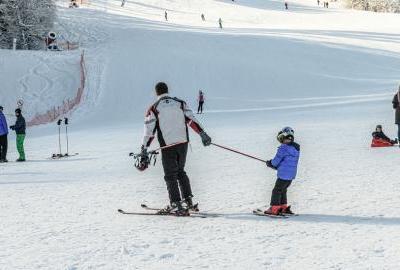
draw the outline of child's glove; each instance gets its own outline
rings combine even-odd
[[[267,167],[271,168],[275,170],[278,169],[276,167],[272,165],[272,160],[268,160],[266,163]]]
[[[9,129],[14,130],[15,128],[15,126],[13,125],[9,127],[11,128]]]

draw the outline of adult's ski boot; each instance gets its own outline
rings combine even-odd
[[[186,216],[190,215],[188,209],[184,208],[181,203],[182,202],[174,202],[159,211],[158,210],[157,214],[164,215],[171,215],[182,216]]]
[[[187,210],[195,212],[199,212],[199,210],[198,203],[194,204],[193,203],[192,196],[190,196],[186,198],[182,201],[183,206],[187,209]]]

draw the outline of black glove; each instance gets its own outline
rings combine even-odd
[[[140,156],[140,161],[141,163],[146,162],[148,161],[149,157],[147,150],[147,149],[142,146],[142,148]]]
[[[272,160],[268,160],[266,163],[267,167],[271,168],[276,170],[277,168],[276,167],[272,165]]]
[[[11,128],[9,129],[14,130],[15,129],[15,125],[13,125],[9,127]]]
[[[147,169],[149,165],[150,161],[149,156],[147,150],[147,149],[142,146],[141,154],[136,157],[136,161],[135,166],[139,171],[143,171]]]
[[[199,133],[201,134],[199,134],[202,140],[202,142],[204,146],[208,146],[211,145],[212,141],[212,139],[203,131],[201,132]]]

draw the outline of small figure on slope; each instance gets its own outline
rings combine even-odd
[[[202,21],[205,21],[205,15],[203,14],[201,14],[201,17]]]
[[[285,9],[288,10],[288,2],[285,2]]]
[[[398,91],[395,95],[392,102],[393,106],[393,107],[395,110],[395,123],[398,127],[398,139],[400,142],[400,85]]]
[[[168,14],[166,10],[164,16],[165,17],[165,21],[168,21]]]
[[[224,28],[223,27],[222,24],[222,20],[220,17],[219,20],[218,19],[220,29]]]
[[[200,135],[204,146],[210,146],[211,140],[184,101],[169,96],[168,86],[163,82],[159,82],[155,87],[155,89],[158,101],[153,104],[146,113],[145,122],[145,129],[142,147],[142,158],[137,169],[144,170],[148,165],[148,156],[147,149],[151,144],[157,132],[158,141],[161,147],[165,147],[161,150],[162,162],[165,176],[164,177],[169,195],[170,205],[159,212],[165,214],[173,213],[177,215],[187,215],[189,210],[195,210],[192,199],[193,197],[190,181],[185,171],[185,167],[189,140],[188,126],[190,126],[194,131]]]
[[[126,3],[126,0],[122,0],[121,5],[121,7],[124,7]]]
[[[8,162],[7,159],[8,138],[8,127],[6,119],[3,113],[3,108],[4,107],[0,106],[0,163]]]
[[[382,125],[377,125],[376,128],[375,132],[372,133],[373,140],[372,145],[373,146],[379,146],[377,145],[384,146],[391,146],[398,143],[398,139],[392,140],[388,137],[386,135],[383,131]]]
[[[199,92],[198,99],[198,107],[197,114],[202,114],[203,112],[203,107],[205,100],[204,94],[203,91],[200,90]]]
[[[15,125],[10,126],[10,129],[14,130],[16,133],[16,141],[17,149],[19,154],[19,158],[15,161],[20,162],[24,162],[25,160],[24,142],[26,134],[26,124],[25,119],[22,115],[21,108],[20,110],[19,108],[15,110],[16,121]]]
[[[300,145],[294,142],[294,132],[292,128],[286,127],[279,132],[277,138],[281,144],[279,147],[274,159],[267,161],[267,166],[276,170],[278,178],[273,189],[270,204],[270,208],[263,213],[270,215],[293,214],[290,207],[287,203],[287,190],[296,176],[300,153]]]

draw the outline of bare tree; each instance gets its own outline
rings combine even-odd
[[[54,0],[0,0],[0,48],[12,48],[13,38],[17,38],[17,49],[39,49],[43,47],[43,37],[53,26],[56,16],[56,8]]]

